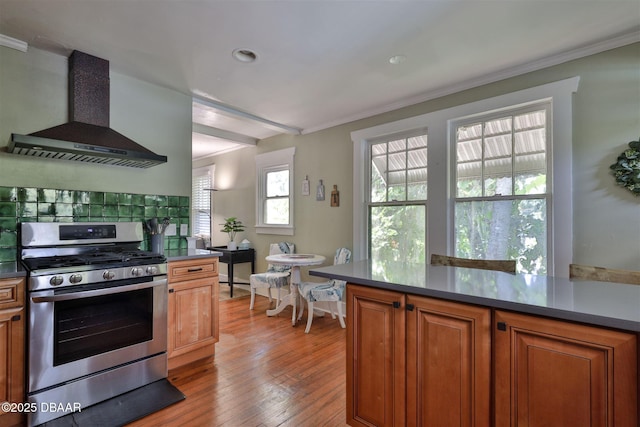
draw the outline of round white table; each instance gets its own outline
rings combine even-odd
[[[270,255],[266,257],[266,261],[272,264],[291,265],[290,293],[283,298],[275,309],[266,311],[268,316],[274,316],[282,312],[284,308],[290,305],[293,306],[292,323],[295,327],[296,319],[296,312],[298,297],[298,286],[300,282],[300,267],[305,266],[318,265],[323,263],[326,259],[324,256],[312,254],[279,254],[275,255]]]

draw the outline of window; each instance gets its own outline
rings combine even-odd
[[[416,262],[424,259],[425,254],[426,236],[427,165],[427,135],[418,135],[373,142],[369,146],[369,195],[368,199],[369,235],[368,247],[372,259],[385,260],[378,265],[381,270],[392,268],[399,260]]]
[[[549,174],[547,167],[551,107],[550,102],[515,110],[503,111],[498,114],[453,122],[456,162],[454,232],[455,256],[476,259],[508,259],[517,260],[519,273],[546,274],[549,197],[547,182]]]
[[[192,211],[191,218],[192,224],[191,235],[209,239],[211,235],[211,192],[213,188],[213,178],[214,166],[195,169],[192,172],[192,202],[191,207]]]
[[[266,234],[293,235],[293,160],[296,148],[290,148],[262,154],[256,156],[256,197],[256,215],[257,221],[256,232]]]
[[[353,231],[353,259],[370,259],[373,268],[387,261],[389,251],[399,242],[386,238],[393,234],[399,239],[399,229],[389,221],[398,219],[387,212],[394,210],[408,218],[408,211],[426,209],[425,243],[415,244],[411,256],[427,263],[430,253],[489,258],[494,254],[518,260],[520,271],[566,277],[572,258],[573,215],[571,185],[572,175],[572,95],[578,90],[579,76],[562,80],[352,132],[354,168]],[[393,135],[402,135],[408,138],[426,134],[428,132],[428,189],[428,205],[426,184],[411,188],[411,177],[418,174],[412,168],[421,164],[409,163],[409,154],[405,155],[406,165],[393,166],[388,159],[400,156],[401,149],[382,145],[404,139]],[[412,212],[412,220],[416,220],[418,213]],[[509,212],[506,222],[499,220]]]

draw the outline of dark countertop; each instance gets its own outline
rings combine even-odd
[[[217,251],[212,251],[204,249],[181,249],[177,250],[166,250],[164,254],[168,262],[175,261],[179,261],[192,259],[214,257],[218,257],[222,256],[222,253]]]
[[[474,304],[495,308],[600,326],[640,332],[640,286],[623,284],[569,279],[548,276],[518,275],[492,271],[421,264],[395,263],[393,271],[383,271],[368,259],[349,264],[315,268],[309,271],[310,275],[343,280],[356,284],[406,293]]]
[[[0,279],[22,277],[26,277],[27,273],[22,267],[21,262],[0,262]]]

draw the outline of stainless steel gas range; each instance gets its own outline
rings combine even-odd
[[[121,223],[22,223],[21,228],[21,259],[28,272],[28,401],[36,411],[28,415],[29,426],[37,425],[145,385],[167,376],[167,260],[160,254],[140,250],[143,233],[141,223],[125,222]]]

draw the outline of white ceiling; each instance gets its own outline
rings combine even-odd
[[[24,41],[32,46],[68,56],[74,49],[109,60],[114,71],[194,96],[194,131],[193,158],[203,157],[219,150],[226,150],[280,133],[306,133],[376,114],[590,53],[640,40],[640,3],[636,0],[421,0],[296,0],[0,0],[0,34]],[[236,48],[251,49],[257,53],[257,61],[249,64],[234,60],[232,52]],[[395,55],[405,55],[406,61],[393,65],[388,60]]]

